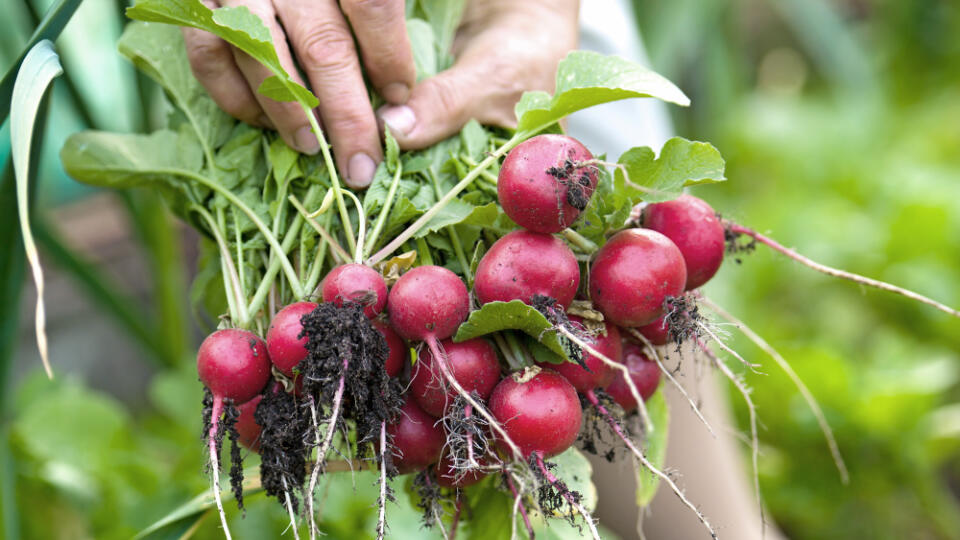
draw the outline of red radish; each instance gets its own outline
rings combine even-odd
[[[612,382],[615,374],[615,369],[600,359],[583,350],[583,361],[587,369],[574,362],[567,362],[559,364],[538,363],[539,367],[553,369],[567,379],[578,392],[583,393],[596,388],[604,388]],[[609,359],[617,362],[621,360],[622,350],[620,333],[616,326],[606,321],[605,325],[606,335],[601,334],[584,340],[595,350]],[[569,319],[574,322],[582,325],[582,318],[570,314]]]
[[[519,449],[525,458],[536,452],[547,458],[563,452],[576,440],[581,425],[582,410],[576,390],[565,378],[553,370],[533,367],[504,378],[493,391],[489,401],[490,410]]]
[[[450,488],[465,488],[477,483],[487,476],[487,473],[477,469],[470,470],[465,472],[457,471],[449,454],[445,454],[435,467],[437,482],[441,487]],[[479,461],[481,465],[485,465],[487,460],[481,459]]]
[[[391,325],[399,335],[409,340],[426,341],[444,339],[452,335],[469,314],[469,296],[466,287],[459,277],[451,271],[442,267],[426,265],[414,268],[403,275],[393,286],[389,296],[388,308]]]
[[[260,436],[263,428],[255,421],[254,414],[257,407],[262,399],[262,395],[258,395],[238,407],[240,414],[234,426],[239,436],[239,440],[242,445],[254,452],[259,452],[260,446]]]
[[[202,343],[198,351],[197,363],[200,379],[213,395],[215,400],[230,399],[237,403],[244,403],[258,394],[266,384],[270,375],[270,361],[264,341],[251,332],[239,329],[221,329],[208,336]]]
[[[654,345],[664,345],[670,340],[670,334],[668,325],[664,315],[649,324],[638,327],[637,330]]]
[[[485,339],[473,339],[460,343],[444,340],[441,344],[441,351],[446,354],[446,363],[453,376],[460,384],[466,392],[476,392],[480,399],[486,400],[500,379],[500,367],[495,350]],[[431,349],[426,349],[420,356],[415,366],[410,388],[410,392],[424,411],[436,417],[441,417],[457,396],[457,392],[445,383],[443,376],[435,362]]]
[[[372,318],[383,311],[388,299],[387,288],[383,278],[376,270],[359,263],[350,263],[333,268],[324,279],[322,285],[322,297],[325,302],[333,302],[338,306],[342,306],[343,302],[350,301],[364,305],[364,313],[368,318]]]
[[[408,347],[392,328],[386,323],[375,318],[372,322],[375,328],[385,337],[389,350],[389,354],[385,362],[385,369],[388,375],[392,377],[398,376],[407,362],[408,356]]]
[[[713,209],[705,201],[690,195],[684,194],[673,200],[649,205],[642,212],[642,226],[649,229],[662,233],[674,242],[682,254],[686,265],[687,273],[686,290],[692,290],[706,283],[716,274],[723,260],[726,244],[724,227]]]
[[[510,152],[504,161],[498,177],[498,199],[505,212],[514,222],[529,230],[545,233],[559,232],[572,224],[586,206],[597,184],[596,166],[581,164],[593,160],[592,154],[577,140],[564,135],[546,134],[534,137],[520,144]]]
[[[210,426],[207,433],[207,441],[212,471],[215,499],[224,529],[228,530],[220,496],[219,473],[219,462],[217,448],[217,435],[225,399],[229,399],[236,403],[243,403],[249,401],[263,389],[270,377],[270,363],[265,343],[257,336],[251,332],[239,329],[223,329],[210,334],[202,343],[198,351],[197,366],[200,379],[212,395]]]
[[[391,437],[394,450],[394,464],[401,474],[421,470],[434,463],[440,458],[441,451],[445,442],[445,435],[437,420],[423,411],[409,395],[407,395],[396,422],[387,426],[387,434]]]
[[[619,326],[634,327],[650,323],[663,314],[664,300],[669,296],[678,296],[683,293],[686,280],[686,270],[681,251],[665,236],[652,230],[635,228],[621,231],[614,235],[595,255],[590,274],[590,293],[594,306],[603,313],[606,319]]]
[[[531,305],[534,294],[554,298],[564,309],[568,308],[577,291],[580,278],[579,266],[571,249],[561,240],[549,234],[520,230],[511,232],[494,243],[481,260],[477,268],[474,291],[480,302],[521,300]]]
[[[660,385],[661,373],[659,366],[645,354],[642,347],[629,341],[623,341],[623,358],[622,362],[627,368],[641,398],[645,401],[649,399]],[[635,410],[638,405],[630,390],[624,374],[618,370],[612,383],[606,388],[606,392],[627,412]]]
[[[284,307],[274,316],[266,335],[266,345],[270,359],[275,367],[289,378],[294,378],[294,369],[309,353],[305,347],[308,340],[307,336],[301,336],[302,330],[301,318],[315,309],[318,304],[311,302],[297,302]]]

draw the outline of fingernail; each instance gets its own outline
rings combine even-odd
[[[357,153],[350,158],[348,164],[348,183],[351,187],[358,188],[365,188],[371,183],[376,169],[376,164],[373,159],[364,153]]]
[[[381,91],[381,96],[388,102],[394,104],[402,104],[406,102],[409,97],[410,89],[405,83],[395,82],[384,86]]]
[[[413,110],[409,106],[404,105],[387,107],[381,109],[380,116],[389,129],[393,132],[400,135],[409,135],[415,126],[416,122],[416,118]]]
[[[311,155],[317,154],[320,148],[318,139],[316,137],[309,126],[305,126],[296,131],[294,139],[296,145],[300,152]]]
[[[272,121],[265,114],[261,114],[257,120],[258,124],[264,127],[271,129],[276,129]]]

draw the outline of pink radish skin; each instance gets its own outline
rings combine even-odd
[[[521,452],[525,458],[537,451],[547,458],[561,453],[572,445],[577,437],[582,422],[582,410],[576,390],[563,376],[550,369],[532,368],[540,371],[532,376],[531,367],[503,379],[494,390],[489,400],[489,409]],[[497,443],[505,453],[510,451],[502,441]]]
[[[391,325],[400,336],[408,340],[423,341],[444,339],[452,335],[469,314],[469,296],[465,285],[455,273],[442,267],[429,265],[414,268],[406,273],[394,284],[389,295],[388,310]]]
[[[202,343],[198,351],[197,363],[200,379],[216,398],[230,399],[237,403],[243,403],[251,399],[262,390],[270,376],[270,361],[264,341],[251,332],[239,329],[223,329],[215,332],[207,337]]]
[[[706,283],[715,275],[722,263],[725,251],[725,235],[723,225],[710,205],[695,196],[684,194],[676,199],[666,202],[651,204],[644,209],[642,215],[642,226],[649,229],[662,233],[673,241],[683,255],[687,272],[686,290],[691,290],[699,287]]]
[[[566,169],[567,162],[574,164],[593,160],[592,154],[577,140],[564,135],[547,134],[534,137],[518,145],[505,158],[498,177],[498,199],[506,214],[520,226],[532,231],[547,233],[560,232],[576,220],[597,185],[596,167],[588,166]],[[570,204],[568,193],[571,189],[581,192],[579,208]],[[563,179],[549,172],[552,168],[562,171]]]
[[[615,369],[600,359],[583,350],[583,360],[589,371],[573,361],[560,364],[537,363],[540,367],[553,369],[569,381],[578,392],[583,393],[596,388],[604,388],[613,381],[615,374]],[[589,345],[612,361],[619,362],[622,355],[621,336],[617,327],[609,323],[605,323],[606,331],[606,336],[601,334],[585,340]],[[568,318],[575,323],[582,324],[582,318],[572,315]]]
[[[665,316],[661,316],[654,321],[646,325],[638,327],[637,330],[654,345],[664,345],[668,342],[670,338],[668,325],[665,320]]]
[[[437,420],[423,411],[408,394],[396,422],[387,426],[387,433],[392,441],[394,449],[394,464],[400,473],[404,474],[424,469],[438,460],[445,442],[445,436],[441,427],[437,424]]]
[[[580,278],[579,266],[571,249],[560,239],[548,234],[519,230],[510,233],[495,242],[481,260],[477,268],[474,291],[481,304],[496,301],[509,301],[518,299],[530,305],[532,296],[539,294],[555,299],[564,309],[568,308],[577,291]]]
[[[662,315],[664,300],[669,296],[678,296],[683,293],[686,280],[686,270],[682,254],[669,238],[653,230],[633,228],[618,232],[597,252],[591,267],[589,288],[594,306],[604,314],[606,320],[623,327],[635,327],[649,324]]]
[[[397,333],[386,323],[376,319],[372,321],[375,328],[385,337],[389,350],[389,354],[385,362],[385,369],[388,375],[392,377],[398,376],[408,361],[408,356],[409,350],[407,346]]]
[[[623,358],[622,362],[627,368],[641,398],[646,401],[653,395],[659,386],[662,374],[659,366],[644,353],[642,347],[629,341],[623,341]],[[623,373],[616,371],[614,381],[606,388],[606,392],[627,412],[631,412],[636,409],[638,405],[630,390]]]
[[[292,378],[294,377],[294,369],[309,353],[305,347],[308,340],[307,336],[300,336],[302,329],[301,318],[314,310],[318,304],[311,302],[298,302],[286,306],[274,316],[266,335],[266,344],[270,359],[275,367],[286,376]]]
[[[460,343],[444,340],[440,348],[446,355],[446,362],[453,376],[467,393],[476,392],[482,400],[486,400],[500,379],[500,368],[495,349],[484,339],[473,339]],[[435,363],[433,353],[428,349],[421,353],[420,357],[413,369],[410,392],[424,411],[435,417],[441,417],[457,396],[457,392],[447,384],[439,368]]]
[[[262,399],[262,395],[258,395],[238,407],[240,414],[235,425],[239,441],[243,446],[254,452],[259,453],[262,428],[255,420],[254,415],[257,407]]]
[[[338,306],[342,306],[345,301],[352,301],[364,305],[364,314],[369,318],[373,318],[384,310],[388,299],[387,288],[382,276],[375,270],[362,264],[350,263],[333,268],[324,279],[321,287],[323,300],[327,302],[333,302]]]

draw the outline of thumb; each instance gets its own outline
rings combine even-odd
[[[403,105],[389,105],[381,108],[378,113],[381,120],[404,149],[419,149],[429,146],[458,132],[468,120],[475,118],[482,123],[508,126],[515,123],[512,107],[519,95],[515,88],[511,88],[512,100],[503,96],[504,87],[496,82],[502,77],[490,77],[491,61],[463,56],[453,67],[419,83],[413,88],[409,100]]]

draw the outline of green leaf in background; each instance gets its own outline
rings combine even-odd
[[[12,157],[16,179],[18,210],[24,247],[37,290],[37,297],[35,317],[36,338],[40,356],[48,377],[53,377],[48,354],[44,297],[44,279],[38,253],[30,229],[29,206],[29,186],[32,144],[36,117],[42,100],[53,79],[63,72],[51,41],[43,40],[32,48],[21,64],[13,89],[10,124]]]
[[[472,159],[478,162],[482,160],[484,152],[486,151],[489,143],[490,135],[475,119],[471,119],[462,129],[460,133],[463,148]]]
[[[466,0],[417,0],[417,4],[423,12],[424,18],[431,26],[440,62],[436,71],[446,70],[452,63],[452,56],[451,47],[466,4]]]
[[[582,495],[581,504],[591,513],[596,509],[598,501],[598,492],[592,481],[592,466],[584,455],[576,447],[571,447],[562,453],[549,460],[557,465],[554,474],[567,485],[570,490],[578,492]]]
[[[424,237],[433,232],[439,231],[445,227],[463,222],[466,219],[473,213],[475,207],[462,201],[455,199],[448,204],[422,227],[413,237],[418,238]]]
[[[515,108],[519,132],[537,132],[573,112],[604,103],[630,98],[653,97],[683,106],[689,105],[689,99],[673,83],[649,69],[619,57],[602,55],[592,51],[573,51],[559,63],[556,78],[556,89],[554,97],[542,91],[524,93]]]
[[[183,168],[184,160],[178,134],[168,130],[160,130],[148,135],[107,133],[91,131],[70,135],[61,151],[61,160],[67,173],[75,179],[94,186],[112,188],[122,188],[170,181],[174,175],[193,175],[199,173],[199,169]]]
[[[190,68],[181,32],[171,25],[134,21],[127,25],[117,45],[119,52],[165,89],[173,102],[186,116],[208,155],[227,140],[235,121],[220,109],[195,78]]]
[[[630,183],[628,183],[622,169],[617,169],[615,173],[615,190],[635,203],[641,200],[653,202],[672,199],[679,195],[684,186],[726,181],[724,174],[725,163],[718,150],[708,143],[690,141],[677,136],[668,140],[661,150],[659,158],[649,147],[635,147],[625,152],[618,161],[626,169]]]
[[[268,68],[274,75],[263,82],[259,91],[271,98],[280,101],[297,101],[309,108],[315,108],[319,103],[318,99],[304,87],[293,80],[281,65],[268,30],[261,20],[246,7],[225,7],[212,10],[198,0],[141,0],[125,11],[131,19],[197,28],[216,35],[248,54]]]
[[[662,472],[665,463],[667,447],[667,437],[669,429],[669,410],[661,387],[645,404],[652,422],[658,428],[651,434],[647,434],[642,450],[649,461]],[[637,485],[636,500],[638,507],[645,507],[651,502],[658,489],[660,478],[644,468],[639,463],[635,463],[635,468],[637,479]]]
[[[479,337],[504,330],[520,330],[529,335],[563,358],[567,359],[568,355],[556,332],[552,330],[553,326],[541,312],[519,300],[515,300],[508,302],[502,302],[498,301],[486,303],[478,310],[472,312],[467,320],[460,325],[453,339],[456,343]]]

